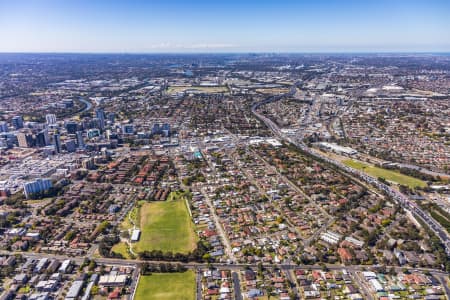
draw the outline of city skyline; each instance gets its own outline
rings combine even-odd
[[[243,4],[236,1],[219,2],[197,1],[189,3],[173,1],[134,1],[120,2],[94,1],[70,1],[62,3],[55,1],[33,1],[26,4],[0,0],[0,34],[2,38],[0,52],[64,52],[111,53],[252,52],[450,52],[450,37],[445,30],[450,27],[450,20],[445,16],[450,10],[450,4],[445,1],[316,1],[309,3],[302,1],[247,1]]]

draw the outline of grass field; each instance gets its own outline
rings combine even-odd
[[[128,251],[128,245],[124,242],[119,242],[119,243],[114,245],[111,250],[112,252],[120,254],[126,259],[131,259],[130,255]]]
[[[191,271],[187,271],[183,273],[157,273],[147,276],[141,276],[138,285],[134,300],[148,300],[146,299],[170,300],[174,299],[181,300],[195,300],[195,274]]]
[[[130,231],[133,227],[133,226],[132,222],[137,223],[139,222],[140,208],[145,201],[139,201],[137,205],[131,210],[123,220],[119,226],[120,231],[126,231],[130,232]],[[126,259],[131,259],[130,254],[128,250],[128,244],[125,242],[119,242],[112,247],[111,251],[120,254]]]
[[[195,249],[197,240],[197,237],[194,230],[194,226],[189,215],[183,196],[175,192],[171,193],[166,201],[145,203],[140,207],[140,222],[141,236],[139,241],[133,247],[133,251],[138,252],[149,250],[156,250],[186,253]]]
[[[411,188],[420,187],[424,187],[427,185],[426,182],[416,178],[402,174],[399,172],[385,169],[370,165],[354,160],[349,159],[343,161],[344,164],[355,169],[361,170],[370,175],[376,177],[381,177],[389,181],[410,187]]]
[[[281,94],[289,92],[290,89],[289,88],[285,88],[279,87],[281,88],[264,88],[256,89],[256,92],[264,94]]]

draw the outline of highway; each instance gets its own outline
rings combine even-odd
[[[435,220],[425,212],[413,201],[403,194],[389,186],[381,182],[377,179],[362,172],[344,165],[341,163],[323,155],[315,151],[300,140],[289,137],[282,133],[276,124],[268,118],[257,112],[257,108],[265,104],[283,99],[285,97],[293,96],[293,91],[291,88],[291,91],[285,94],[273,96],[252,105],[252,113],[258,118],[265,123],[268,128],[272,131],[275,136],[296,146],[301,150],[310,155],[316,158],[327,162],[339,168],[340,170],[359,178],[381,191],[383,191],[395,201],[402,206],[404,210],[411,213],[415,218],[423,220],[435,234],[439,237],[445,248],[446,253],[450,258],[450,238],[446,230]]]
[[[84,108],[81,112],[81,113],[87,111],[88,111],[92,108],[92,104],[91,102],[84,99],[85,98],[80,97],[79,99],[78,97],[78,100],[86,104],[85,110]]]

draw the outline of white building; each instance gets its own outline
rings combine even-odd
[[[361,241],[349,236],[348,235],[345,239],[345,241],[346,241],[353,244],[358,247],[363,247],[364,243],[365,242]]]
[[[343,236],[339,234],[331,231],[327,231],[327,232],[321,234],[320,238],[324,241],[330,244],[337,244],[342,237]]]
[[[135,242],[139,241],[140,236],[140,232],[141,233],[139,229],[134,229],[131,236],[131,242]]]
[[[46,117],[46,121],[48,125],[51,125],[56,123],[57,122],[56,117],[56,115],[54,114],[47,114]]]
[[[337,153],[349,155],[355,155],[358,153],[357,150],[354,149],[349,147],[345,147],[335,144],[331,143],[323,142],[319,144],[321,147],[325,149],[330,150]]]
[[[369,281],[373,288],[375,292],[383,292],[384,290],[383,286],[380,283],[377,279],[373,279],[369,280]]]
[[[33,181],[27,182],[23,184],[24,192],[24,193],[27,199],[28,198],[33,194],[41,192],[48,190],[52,187],[52,183],[50,179],[42,179],[40,178]]]

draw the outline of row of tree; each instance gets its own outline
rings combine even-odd
[[[167,263],[151,264],[153,263],[145,263],[141,264],[141,272],[140,270],[141,275],[149,275],[152,273],[169,273],[180,272],[184,272],[188,269],[187,268],[178,263],[177,264]]]
[[[202,241],[199,241],[195,250],[187,253],[188,254],[180,253],[164,252],[160,250],[144,251],[138,253],[139,259],[143,260],[166,261],[174,261],[187,262],[191,261],[200,262],[210,262],[213,260],[209,253],[210,249],[210,246]]]

